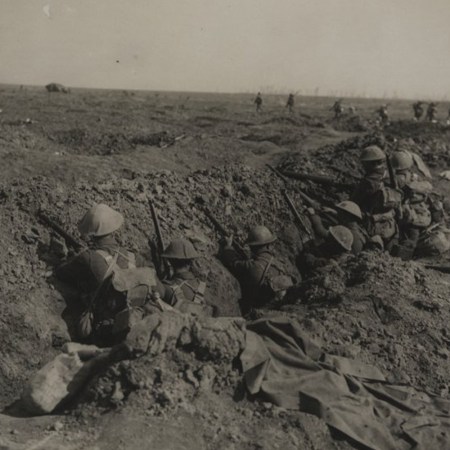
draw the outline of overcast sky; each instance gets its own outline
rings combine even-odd
[[[134,89],[238,92],[262,90],[313,92],[317,87],[320,94],[392,96],[434,98],[440,99],[450,94],[450,0],[0,0],[0,83],[43,84],[53,81],[73,86]]]

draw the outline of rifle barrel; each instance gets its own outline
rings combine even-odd
[[[282,192],[285,198],[289,208],[294,216],[294,217],[304,230],[309,238],[312,239],[313,237],[309,229],[306,225],[303,219],[300,215],[295,207],[295,206],[291,199],[287,193],[285,189]]]
[[[282,174],[286,177],[301,180],[307,180],[322,184],[344,189],[348,189],[354,186],[352,185],[335,181],[329,177],[321,175],[301,173],[292,171],[283,171]]]
[[[155,208],[153,202],[153,200],[149,198],[148,200],[154,225],[157,238],[158,242],[158,245],[160,253],[164,252],[165,246],[161,230],[158,216]]]
[[[66,243],[73,247],[77,250],[86,246],[80,242],[70,234],[66,231],[57,223],[51,219],[40,209],[37,214],[38,218],[47,225],[51,228],[58,234],[63,237]]]
[[[217,231],[224,237],[231,235],[225,230],[225,229],[218,221],[208,208],[204,207],[206,208],[202,208],[202,209],[204,213],[207,217],[213,224]],[[237,242],[233,239],[233,247],[236,251],[242,258],[247,259],[247,255],[243,247]]]

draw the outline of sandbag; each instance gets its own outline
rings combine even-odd
[[[111,349],[100,349],[94,346],[85,346],[81,344],[70,343],[63,349],[71,353],[63,353],[58,355],[39,370],[28,382],[25,387],[20,400],[20,405],[29,413],[35,415],[50,414],[61,404],[75,396],[85,385],[88,380],[97,372],[113,362],[119,361],[129,356],[126,348],[119,345]],[[88,359],[88,355],[94,356],[85,362],[80,357]]]
[[[27,384],[22,395],[20,402],[26,411],[35,415],[39,415],[51,413],[61,402],[77,392],[84,385],[91,373],[92,363],[82,361],[77,353],[61,354],[57,356],[38,371]]]

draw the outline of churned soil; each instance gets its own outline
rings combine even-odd
[[[382,131],[374,120],[375,100],[355,100],[359,118],[346,116],[340,123],[330,118],[331,99],[298,97],[294,114],[283,111],[284,97],[268,97],[263,113],[255,115],[251,96],[74,90],[70,95],[49,95],[39,90],[19,91],[4,87],[0,92],[0,228],[2,235],[0,242],[0,400],[4,409],[18,398],[26,379],[58,353],[62,345],[71,339],[71,325],[78,301],[76,293],[56,280],[52,272],[65,249],[61,239],[37,217],[41,210],[80,240],[76,225],[86,209],[96,202],[106,203],[125,215],[125,224],[117,239],[137,254],[142,266],[151,262],[148,241],[154,234],[147,198],[152,198],[159,214],[165,240],[186,235],[202,255],[195,269],[208,283],[208,297],[223,317],[239,316],[239,285],[217,258],[220,236],[204,212],[205,207],[242,243],[250,226],[263,223],[279,236],[274,249],[288,271],[300,282],[301,276],[294,264],[304,238],[295,225],[281,192],[286,188],[300,211],[304,210],[297,188],[301,188],[317,201],[334,202],[347,198],[350,187],[323,186],[309,181],[281,181],[266,167],[267,163],[291,170],[324,175],[347,186],[356,183],[361,174],[357,158],[363,146],[382,142],[386,135],[397,138],[421,155],[434,172],[436,190],[446,196],[449,182],[437,179],[437,173],[448,168],[450,151],[449,128],[441,124],[417,124],[409,120],[410,104],[393,101],[393,112],[399,119]],[[56,415],[31,418],[16,417],[6,409],[0,416],[0,447],[11,449],[39,448],[54,449],[164,448],[179,449],[252,449],[295,448],[316,449],[351,448],[315,417],[262,402],[246,394],[236,357],[201,353],[192,346],[172,349],[157,356],[115,364],[92,380],[78,400]],[[405,262],[382,253],[364,253],[356,257],[350,256],[302,283],[298,296],[278,311],[268,313],[294,316],[325,350],[376,365],[390,381],[410,384],[447,398],[450,384],[449,275],[426,269],[421,261]],[[446,264],[445,255],[434,262]]]

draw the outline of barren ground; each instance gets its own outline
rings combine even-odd
[[[162,227],[167,240],[183,234],[189,237],[204,256],[196,269],[207,279],[211,295],[222,316],[237,316],[238,284],[215,258],[218,236],[201,210],[206,203],[228,229],[242,239],[251,225],[264,222],[280,236],[275,249],[295,274],[294,260],[302,243],[279,191],[285,186],[265,166],[269,163],[329,175],[347,183],[359,176],[358,152],[366,144],[380,139],[373,112],[382,101],[354,100],[360,115],[335,122],[328,111],[333,99],[298,97],[294,115],[284,110],[285,97],[267,96],[262,114],[255,115],[251,96],[75,90],[71,95],[49,95],[42,89],[17,90],[6,88],[0,89],[0,213],[0,261],[0,403],[5,408],[19,397],[24,381],[57,353],[62,344],[70,339],[70,322],[75,294],[57,283],[51,272],[56,261],[51,251],[52,232],[35,218],[41,208],[76,236],[76,224],[84,210],[94,202],[105,202],[124,213],[126,222],[121,239],[145,261],[149,259],[147,239],[153,233],[146,197],[150,193],[163,217]],[[91,385],[82,403],[56,415],[28,418],[0,414],[0,449],[138,449],[147,448],[170,449],[346,449],[351,445],[333,438],[324,423],[314,417],[262,403],[245,395],[238,371],[230,362],[202,361],[179,349],[132,368],[124,363],[114,366]],[[306,285],[302,296],[312,301],[308,306],[299,300],[284,308],[283,314],[293,314],[326,350],[377,365],[391,381],[410,383],[447,398],[450,384],[449,276],[426,269],[420,261],[404,262],[383,254],[364,254],[349,259]],[[412,123],[410,101],[391,101],[392,125],[384,132],[403,140],[423,156],[435,174],[450,166],[450,130],[443,125]],[[347,192],[293,181],[313,197],[333,201],[346,198]],[[168,138],[182,137],[172,145],[159,147],[154,134],[166,132]],[[145,378],[144,383],[127,385],[128,374],[133,370]],[[449,192],[449,182],[435,178],[434,185],[443,195]],[[120,401],[112,401],[118,381],[126,394]],[[341,296],[339,305],[328,304],[330,294]],[[156,377],[160,380],[157,395],[151,383]],[[300,204],[296,192],[292,196]]]

